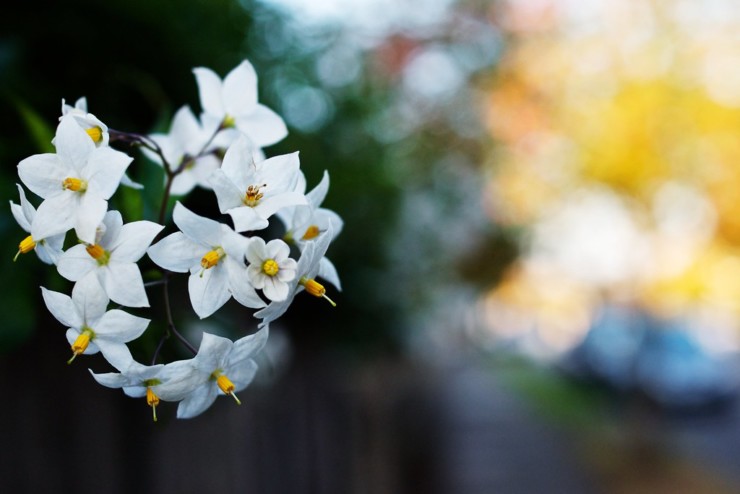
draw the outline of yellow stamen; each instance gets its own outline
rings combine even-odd
[[[260,191],[263,188],[267,186],[267,184],[263,184],[261,185],[249,185],[246,192],[243,202],[246,206],[251,207],[257,206],[259,202],[264,196]]]
[[[73,356],[66,362],[70,365],[75,358],[76,356],[82,354],[88,347],[91,340],[95,336],[93,331],[89,328],[84,328],[83,330],[71,346],[73,352]]]
[[[97,126],[86,129],[84,130],[96,144],[101,142],[103,138],[103,133],[102,129],[98,126]]]
[[[62,184],[62,188],[70,190],[76,192],[82,192],[86,191],[87,187],[87,182],[81,179],[72,177],[68,177],[63,180]]]
[[[218,386],[225,394],[230,395],[234,398],[237,404],[241,405],[240,401],[234,392],[235,388],[234,384],[230,380],[227,376],[223,374],[219,374],[216,378],[216,382]]]
[[[221,127],[222,129],[233,128],[235,125],[235,118],[230,115],[226,115],[221,123]]]
[[[146,397],[147,403],[152,409],[153,417],[153,421],[155,422],[157,421],[156,408],[159,405],[160,401],[159,397],[154,393],[151,387],[147,387],[146,392]]]
[[[316,238],[320,233],[319,227],[316,225],[312,225],[307,228],[307,229],[302,238],[302,240],[310,240]]]
[[[221,247],[217,247],[217,248],[208,252],[202,257],[201,261],[201,265],[203,269],[209,269],[215,266],[219,263],[220,259],[225,256],[225,252]]]
[[[13,260],[15,262],[20,254],[25,254],[29,252],[35,248],[36,244],[31,235],[29,235],[19,243],[19,249]]]
[[[273,259],[268,259],[263,262],[262,267],[262,272],[271,277],[272,277],[278,274],[279,270],[279,266],[277,262]]]
[[[98,263],[98,264],[103,265],[107,264],[110,258],[110,253],[104,249],[101,245],[97,244],[90,244],[86,246],[86,250],[90,256],[94,258]]]
[[[313,296],[326,299],[333,307],[336,307],[336,303],[327,296],[326,293],[325,287],[313,279],[307,279],[303,277],[299,280],[299,284],[303,286],[306,290],[306,292]]]

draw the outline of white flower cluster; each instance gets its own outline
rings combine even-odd
[[[20,204],[10,203],[14,218],[29,235],[20,242],[18,256],[34,250],[42,262],[55,266],[61,276],[75,283],[70,296],[41,287],[44,302],[55,318],[68,327],[67,336],[73,353],[70,364],[78,355],[100,353],[118,372],[91,375],[102,385],[122,389],[130,397],[145,397],[156,421],[156,407],[161,400],[178,402],[177,417],[190,419],[206,410],[219,395],[230,395],[239,403],[235,393],[249,385],[258,367],[253,359],[267,341],[269,323],[282,315],[300,290],[331,301],[316,278],[320,276],[341,290],[336,270],[324,254],[344,224],[336,213],[320,207],[329,187],[328,173],[308,194],[297,153],[266,158],[261,148],[278,142],[288,134],[281,117],[257,101],[257,77],[249,61],[243,62],[222,79],[208,68],[194,68],[203,113],[198,119],[186,105],[176,112],[168,134],[143,135],[114,131],[87,110],[86,98],[80,98],[73,107],[62,102],[62,113],[53,142],[56,152],[31,156],[18,163],[18,175],[25,186],[43,200],[36,210],[19,184]],[[212,315],[232,297],[246,307],[257,309],[258,331],[235,341],[205,332],[197,351],[177,330],[173,322],[167,284],[171,273],[189,273],[188,288],[191,305],[201,319]],[[108,201],[120,185],[142,189],[124,173],[134,158],[109,146],[110,141],[135,146],[164,168],[165,182],[158,222],[141,220],[125,223],[119,211],[109,210]],[[124,312],[120,307],[149,308],[147,286],[164,285],[167,322],[150,366],[135,361],[127,345],[146,331],[150,320]],[[178,230],[151,245],[163,231],[170,195],[183,196],[197,186],[214,191],[220,212],[229,216],[234,226],[195,214],[177,201],[171,216]],[[172,334],[195,354],[191,359],[157,365],[161,344]],[[286,232],[282,239],[266,240],[257,235],[275,215],[282,221]],[[162,277],[145,283],[137,263],[146,255],[162,270]],[[297,254],[297,259],[291,258],[291,244]],[[75,241],[65,237],[73,229]],[[74,244],[65,249],[65,239]],[[108,309],[112,301],[118,308]]]

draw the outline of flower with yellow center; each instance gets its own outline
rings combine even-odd
[[[267,243],[260,237],[252,237],[246,252],[246,258],[249,263],[247,274],[252,285],[257,289],[262,289],[265,296],[272,301],[279,301],[287,298],[289,291],[288,283],[295,279],[297,262],[289,257],[290,249],[286,243],[278,239],[272,240]]]
[[[35,251],[40,260],[47,264],[55,264],[62,253],[62,248],[64,241],[65,234],[60,234],[50,237],[37,239],[31,235],[27,235],[19,244],[18,251],[14,257],[14,261],[22,254]],[[10,204],[11,211],[14,217],[23,230],[30,233],[36,213],[36,210],[27,199],[21,186],[17,185],[20,197],[20,204],[16,204],[11,201]]]
[[[197,383],[192,391],[180,402],[177,412],[178,418],[190,418],[198,415],[210,407],[219,395],[228,395],[233,397],[237,404],[241,404],[236,393],[242,390],[252,381],[257,369],[257,365],[253,359],[259,351],[263,348],[268,336],[268,329],[264,328],[253,334],[235,341],[208,333],[204,333],[198,352],[194,358],[188,361],[182,361],[192,369],[189,381]]]
[[[149,320],[132,315],[117,309],[106,311],[109,300],[94,275],[89,275],[75,284],[71,297],[42,287],[42,295],[48,309],[57,320],[68,327],[66,335],[73,353],[70,363],[80,354],[94,354],[100,351],[109,361],[116,361],[122,353],[128,352],[125,343],[139,337],[148,326]]]
[[[248,239],[236,233],[226,225],[193,213],[178,202],[173,210],[173,220],[181,231],[173,233],[149,248],[148,253],[151,259],[162,268],[175,272],[191,272],[188,284],[190,299],[196,314],[202,318],[208,317],[226,303],[232,296],[241,304],[251,308],[260,308],[266,305],[249,283],[245,282],[247,278],[244,260]]]
[[[210,176],[210,183],[217,197],[220,211],[231,216],[236,232],[258,230],[267,227],[269,218],[281,209],[287,207],[306,204],[306,199],[303,194],[294,191],[294,186],[299,174],[299,162],[298,153],[279,156],[258,162],[254,162],[254,149],[246,137],[240,137],[227,149],[221,167]]]
[[[87,243],[94,243],[95,231],[102,220],[108,207],[108,201],[119,185],[126,169],[133,159],[123,153],[106,146],[97,147],[91,138],[76,121],[74,116],[70,114],[61,118],[55,137],[56,153],[38,154],[25,159],[18,164],[18,174],[25,185],[33,192],[44,199],[37,211],[30,233],[34,239],[44,239],[74,229],[78,238]]]
[[[109,136],[108,127],[94,115],[88,112],[87,101],[85,97],[81,97],[76,101],[74,106],[68,105],[62,98],[62,117],[69,115],[74,118],[77,124],[87,133],[89,137],[97,147],[109,145]]]

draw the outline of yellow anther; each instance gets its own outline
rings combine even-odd
[[[249,207],[253,207],[257,206],[259,202],[264,196],[260,191],[263,188],[267,186],[267,184],[260,185],[249,185],[246,191],[243,201],[244,204]]]
[[[107,264],[110,258],[110,253],[104,249],[101,245],[97,244],[90,244],[86,246],[86,250],[90,256],[94,258],[98,263],[98,264],[103,265]]]
[[[234,392],[235,386],[231,380],[225,375],[219,373],[216,378],[216,382],[218,386],[225,394],[230,395],[234,398],[238,405],[242,404]]]
[[[101,142],[103,138],[103,133],[102,129],[98,126],[97,126],[85,129],[85,131],[96,144]]]
[[[235,125],[235,119],[234,117],[230,115],[226,115],[221,123],[221,128],[225,129],[229,128],[233,128]]]
[[[316,225],[312,225],[307,228],[307,229],[302,238],[302,240],[310,240],[316,238],[320,233],[319,227]]]
[[[262,267],[262,272],[271,277],[272,277],[278,274],[279,270],[279,266],[277,262],[273,259],[268,259],[263,262]]]
[[[13,260],[16,261],[20,254],[25,254],[29,252],[35,248],[36,244],[31,235],[29,235],[21,241],[19,245],[19,249]]]
[[[221,247],[217,247],[217,248],[208,252],[202,257],[201,261],[201,265],[203,269],[209,269],[217,265],[222,257],[224,257],[225,253]]]
[[[77,355],[82,354],[88,347],[90,342],[94,337],[94,332],[89,328],[84,328],[80,335],[79,335],[71,346],[73,352],[73,356],[66,362],[70,365]]]
[[[146,392],[146,397],[147,403],[152,409],[153,417],[153,421],[155,422],[157,421],[156,408],[159,405],[160,401],[159,397],[155,394],[151,387],[147,387]]]
[[[299,280],[299,284],[303,286],[306,290],[306,292],[313,296],[326,299],[333,307],[336,307],[336,303],[327,296],[325,287],[313,279],[308,279],[303,277]]]
[[[68,177],[63,180],[62,184],[62,188],[77,192],[84,192],[87,187],[87,182],[81,179],[72,177]]]

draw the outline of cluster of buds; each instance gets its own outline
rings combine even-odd
[[[176,112],[168,134],[141,135],[112,130],[87,110],[86,98],[80,98],[73,107],[64,103],[53,143],[56,152],[31,156],[18,163],[18,174],[25,187],[43,200],[36,209],[19,184],[20,204],[10,203],[13,215],[28,235],[20,243],[16,258],[33,250],[42,262],[56,267],[60,275],[74,283],[70,296],[41,287],[43,299],[51,314],[66,327],[73,361],[79,356],[100,353],[118,372],[90,373],[101,385],[122,389],[130,397],[145,397],[156,421],[156,408],[161,400],[177,402],[177,418],[191,418],[207,410],[219,395],[235,396],[250,383],[258,369],[254,358],[267,342],[269,324],[283,314],[300,291],[331,301],[318,277],[341,289],[336,269],[324,254],[343,226],[339,215],[321,206],[330,185],[327,172],[317,186],[308,192],[297,153],[266,158],[262,148],[278,142],[288,134],[282,118],[257,100],[257,77],[251,64],[245,60],[223,79],[208,68],[194,68],[202,110],[198,119],[186,105]],[[167,280],[176,273],[188,273],[189,300],[196,315],[202,319],[211,316],[232,298],[255,311],[257,331],[235,341],[205,332],[197,350],[176,328],[172,315]],[[125,223],[120,211],[110,210],[108,201],[120,185],[143,189],[125,173],[134,158],[110,146],[111,142],[138,148],[164,169],[164,186],[157,222],[142,220]],[[147,288],[163,284],[166,324],[149,366],[135,361],[127,344],[146,332],[150,320],[127,313],[120,307],[149,308]],[[214,191],[220,212],[229,216],[233,225],[200,216],[177,201],[169,216],[170,196],[184,196],[196,187]],[[162,345],[172,335],[194,354],[192,358],[163,364],[157,363]],[[259,236],[274,215],[284,224],[285,236],[267,241]],[[145,282],[137,263],[146,255],[161,269],[161,276]],[[178,230],[160,239],[170,215]]]

